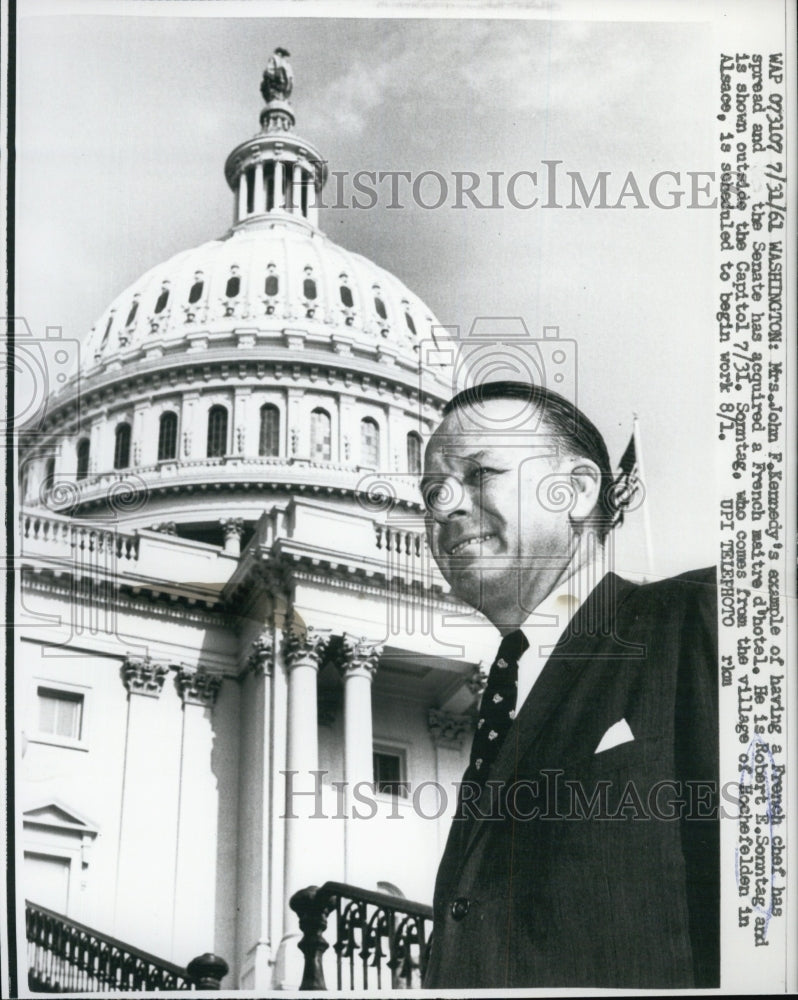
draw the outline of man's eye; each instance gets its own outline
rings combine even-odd
[[[487,478],[500,472],[498,469],[491,467],[478,467],[472,474],[473,479],[477,481],[482,481]]]

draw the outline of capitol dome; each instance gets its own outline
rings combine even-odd
[[[260,130],[233,150],[225,162],[225,177],[233,196],[233,225],[223,236],[180,253],[150,269],[108,305],[82,345],[79,370],[48,402],[47,416],[23,464],[24,503],[79,517],[114,516],[133,528],[154,528],[219,545],[232,504],[236,518],[252,525],[264,511],[263,494],[317,492],[360,503],[376,482],[402,505],[419,509],[418,478],[424,439],[435,426],[451,387],[444,370],[429,363],[439,344],[440,328],[430,309],[397,278],[374,263],[333,243],[318,227],[318,206],[328,171],[319,151],[295,132],[290,90],[264,78]]]

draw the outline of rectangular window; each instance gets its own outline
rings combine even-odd
[[[408,794],[407,779],[406,781],[404,754],[400,752],[392,752],[376,749],[373,753],[373,766],[375,790],[379,793],[406,798]]]
[[[39,686],[37,690],[38,700],[38,725],[40,733],[73,740],[80,740],[82,736],[84,696],[81,694]]]

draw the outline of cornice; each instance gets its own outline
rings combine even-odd
[[[80,398],[84,425],[90,419],[92,409],[110,405],[119,406],[134,402],[135,398],[156,392],[174,393],[185,389],[229,387],[244,382],[263,388],[293,384],[310,390],[324,383],[336,391],[382,397],[403,395],[408,406],[417,406],[420,392],[422,405],[428,409],[428,419],[436,419],[451,389],[443,384],[436,387],[432,377],[412,367],[399,356],[395,364],[387,365],[380,357],[380,344],[374,344],[374,358],[355,353],[345,354],[306,346],[300,353],[287,347],[283,330],[270,335],[253,328],[247,332],[261,335],[256,347],[242,348],[233,343],[222,347],[209,347],[197,355],[186,351],[184,341],[177,341],[159,358],[145,358],[143,349],[132,354],[119,369],[83,375],[80,380],[49,399],[46,427],[58,420],[65,409],[74,411],[76,399]],[[36,432],[38,441],[47,430],[40,427]],[[225,335],[234,338],[237,330],[226,330]],[[325,331],[325,339],[330,340],[329,331]],[[50,433],[60,433],[55,427]]]

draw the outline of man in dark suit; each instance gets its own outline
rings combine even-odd
[[[470,761],[436,883],[432,942],[424,983],[427,988],[579,987],[656,988],[710,987],[719,985],[719,878],[716,588],[712,569],[643,585],[634,585],[611,572],[611,530],[621,520],[629,483],[614,481],[603,437],[580,411],[557,394],[520,383],[490,383],[457,395],[445,408],[443,422],[427,448],[423,484],[429,541],[439,567],[455,593],[486,616],[503,637],[481,701]]]

